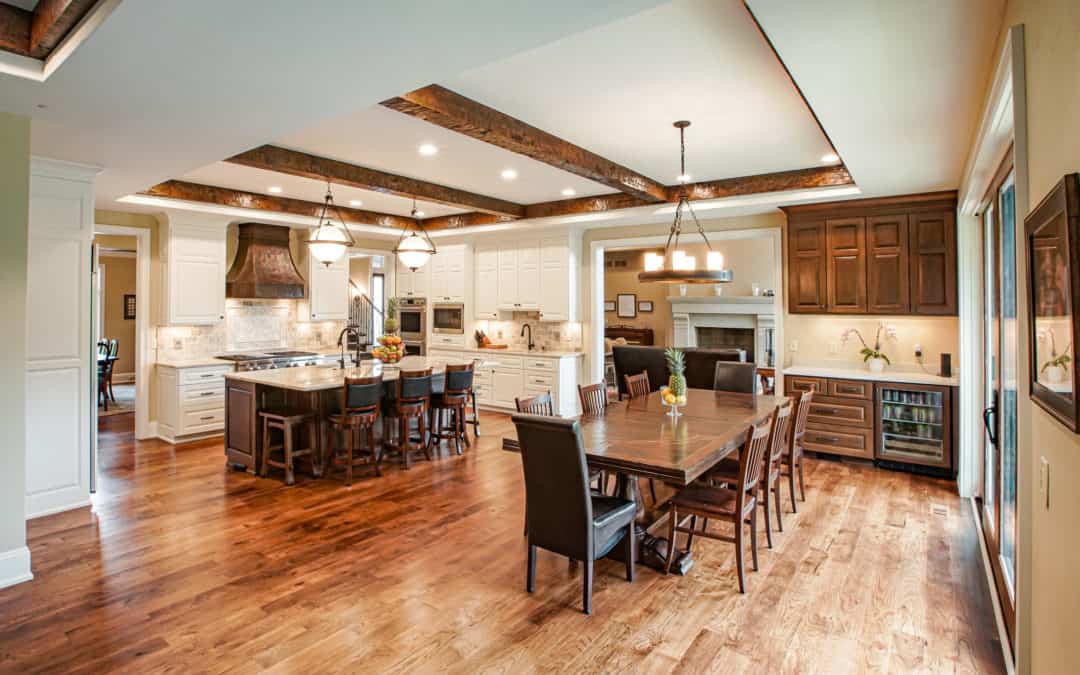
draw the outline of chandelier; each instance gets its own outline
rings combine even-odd
[[[403,228],[401,235],[395,247],[392,251],[405,266],[414,271],[426,264],[436,252],[436,248],[425,229],[416,206],[415,196],[411,215],[420,230],[408,230]]]
[[[327,191],[319,217],[318,224],[306,242],[310,252],[314,257],[328,267],[343,256],[347,249],[354,245],[355,241],[344,222],[340,210],[333,201],[330,182],[328,181]],[[331,210],[337,214],[338,225],[334,223],[330,216]]]
[[[687,284],[692,283],[711,284],[733,282],[733,270],[723,268],[723,257],[721,253],[713,250],[706,235],[691,206],[686,185],[689,181],[685,166],[685,128],[691,125],[689,121],[674,121],[674,126],[679,129],[681,150],[678,203],[663,255],[648,253],[645,257],[645,270],[638,274],[638,282],[653,282]],[[689,213],[706,245],[706,264],[704,269],[699,269],[695,258],[678,249],[684,215],[684,211]]]

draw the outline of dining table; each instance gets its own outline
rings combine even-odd
[[[668,514],[666,504],[671,494],[697,480],[720,461],[738,452],[751,426],[763,423],[787,397],[688,388],[686,404],[678,407],[678,416],[673,418],[659,391],[645,397],[609,403],[603,415],[578,417],[587,462],[590,467],[616,475],[616,494],[637,504],[638,562],[662,570],[670,542],[662,535]],[[693,565],[692,553],[682,551],[673,562],[672,571],[684,575]],[[638,483],[642,481],[654,481],[655,501],[646,502]],[[516,434],[503,437],[503,450],[520,452]],[[608,556],[618,559],[622,554],[620,546]]]

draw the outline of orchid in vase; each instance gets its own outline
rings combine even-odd
[[[1037,335],[1040,342],[1049,341],[1050,345],[1050,358],[1040,366],[1039,375],[1045,374],[1051,382],[1063,382],[1066,378],[1071,358],[1070,354],[1071,348],[1071,343],[1059,354],[1056,347],[1056,336],[1052,327],[1038,328]]]
[[[871,372],[879,373],[883,371],[886,364],[891,365],[891,361],[883,351],[883,340],[889,340],[894,342],[898,340],[896,328],[882,321],[877,327],[872,348],[856,328],[850,328],[844,331],[841,336],[841,342],[845,344],[854,335],[862,345],[860,353]]]

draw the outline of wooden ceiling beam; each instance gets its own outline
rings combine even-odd
[[[666,200],[665,185],[524,122],[438,85],[431,85],[382,102],[383,106],[530,158],[602,184],[647,202],[657,203]]]
[[[638,198],[628,194],[618,193],[613,194],[553,201],[531,204],[526,206],[526,218],[542,218],[581,214],[606,212],[643,206],[656,203]]]
[[[469,212],[460,214],[428,218],[421,221],[425,229],[432,231],[498,224],[515,221],[517,219],[506,216],[477,212]]]
[[[0,49],[18,54],[22,56],[30,56],[29,46],[33,13],[0,1]]]
[[[319,217],[323,206],[322,202],[312,202],[291,198],[271,196],[175,180],[170,180],[152,187],[140,194],[148,196],[238,208],[253,209],[315,218]],[[354,208],[339,207],[344,220],[351,223],[364,224],[396,229],[415,229],[416,221],[412,218]]]
[[[695,183],[686,185],[690,200],[704,200],[763,193],[776,192],[815,188],[853,185],[854,182],[844,164],[795,170]],[[677,202],[681,186],[670,186],[668,201]]]
[[[224,160],[230,163],[317,180],[407,197],[414,197],[425,201],[505,216],[520,217],[524,214],[524,206],[515,203],[450,187],[397,175],[344,162],[270,145],[264,145]]]
[[[96,3],[98,0],[38,0],[33,12],[29,45],[30,55],[34,58],[44,59],[78,23]]]

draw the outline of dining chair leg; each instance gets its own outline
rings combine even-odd
[[[772,488],[775,501],[776,518],[778,531],[783,532],[781,497],[781,487],[779,478],[778,476]]]
[[[788,482],[789,491],[792,505],[793,513],[797,513],[797,506],[795,489],[796,473],[796,461],[793,457],[789,465]]]
[[[632,520],[628,526],[626,535],[624,537],[626,541],[625,560],[626,558],[626,577],[628,582],[633,582],[635,577],[636,536],[635,533],[635,524]]]
[[[664,575],[670,574],[670,568],[674,558],[676,549],[676,544],[678,515],[677,508],[672,504],[669,514],[668,543],[668,549],[664,567]]]
[[[527,592],[532,593],[535,589],[536,561],[536,546],[529,543],[528,548],[527,577]]]
[[[771,501],[767,485],[764,491],[763,507],[765,512],[764,516],[767,544],[768,548],[773,549],[773,540],[771,528]]]
[[[751,549],[753,568],[755,572],[759,570],[758,556],[757,529],[758,511],[756,503],[750,517],[751,535]]]
[[[690,528],[691,532],[687,534],[687,548],[688,552],[691,548],[694,535],[694,531],[696,530],[697,516],[692,514],[690,521]]]
[[[410,437],[410,428],[409,418],[401,417],[398,421],[398,445],[401,456],[401,461],[403,468],[407,470],[411,468],[410,463],[409,451]]]
[[[584,613],[588,615],[592,615],[592,597],[593,577],[594,561],[588,559],[584,565],[583,588],[583,597]]]
[[[741,519],[736,519],[739,521],[735,523],[736,564],[740,593],[745,593],[745,584],[744,551],[743,534],[745,525]]]
[[[800,497],[801,501],[806,501],[804,485],[803,462],[803,458],[800,454],[798,461],[799,485]]]

